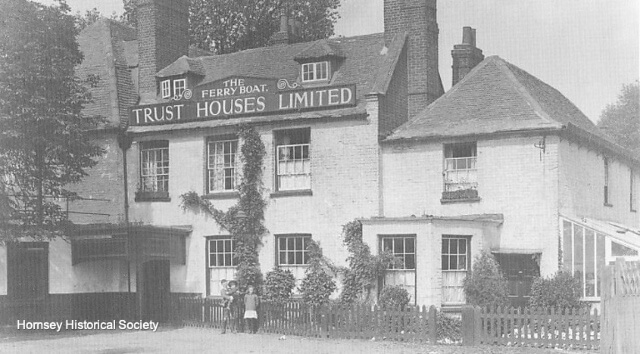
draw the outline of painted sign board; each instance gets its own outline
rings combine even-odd
[[[192,91],[186,90],[182,96],[164,103],[131,107],[129,114],[129,124],[133,126],[148,125],[173,124],[199,120],[218,119],[225,119],[243,116],[301,111],[356,106],[356,88],[354,84],[348,85],[326,86],[310,88],[299,88],[298,83],[290,84],[285,80],[267,79],[244,77],[230,77],[225,79],[203,84],[196,87]]]

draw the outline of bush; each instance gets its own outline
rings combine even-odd
[[[437,335],[438,340],[448,340],[456,342],[461,340],[461,319],[455,317],[451,317],[446,315],[442,312],[438,310],[436,319]]]
[[[573,308],[578,308],[584,306],[580,300],[582,289],[580,280],[569,273],[560,271],[550,277],[543,278],[539,277],[534,280],[531,290],[531,297],[528,305],[534,307]]]
[[[402,308],[406,307],[410,300],[409,294],[407,290],[400,286],[385,286],[382,291],[379,298],[379,303],[382,308],[389,308],[393,309]]]
[[[293,290],[295,286],[295,278],[291,271],[276,267],[271,271],[266,274],[264,300],[280,303],[290,299]]]
[[[507,280],[502,273],[497,262],[492,254],[487,251],[483,251],[480,255],[476,256],[472,272],[465,278],[463,285],[467,303],[473,305],[482,307],[491,306],[505,306],[509,304],[508,299],[508,284]]]
[[[337,287],[332,275],[329,274],[330,270],[329,266],[323,256],[321,246],[316,242],[311,240],[307,247],[309,262],[309,266],[305,272],[305,276],[299,289],[302,295],[303,302],[307,305],[314,307],[320,306],[329,302],[330,295],[335,291]]]

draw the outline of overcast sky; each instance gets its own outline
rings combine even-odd
[[[603,108],[609,103],[614,103],[623,84],[631,83],[639,79],[640,58],[639,54],[640,40],[639,33],[640,1],[635,0],[439,0],[438,4],[439,44],[439,67],[445,90],[451,87],[451,48],[462,41],[462,27],[469,26],[477,29],[477,45],[486,56],[497,55],[544,81],[557,89],[573,102],[593,121],[597,121]],[[383,31],[383,0],[342,0],[340,11],[342,17],[336,25],[336,35],[350,36]],[[122,0],[66,0],[75,12],[97,7],[103,14],[122,13]],[[53,0],[39,0],[50,4]]]

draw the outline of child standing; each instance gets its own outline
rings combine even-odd
[[[245,307],[245,311],[244,318],[248,324],[248,328],[251,333],[256,333],[258,328],[257,315],[257,309],[259,305],[260,300],[258,296],[254,292],[254,287],[250,285],[247,289],[247,293],[244,298]]]

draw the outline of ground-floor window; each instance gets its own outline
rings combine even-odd
[[[297,234],[293,235],[280,235],[276,236],[277,244],[277,265],[281,266],[292,265],[307,265],[309,261],[307,248],[308,244],[311,239],[311,235],[305,234]]]
[[[441,257],[442,277],[442,303],[445,305],[460,305],[465,303],[463,287],[463,282],[468,271],[471,267],[470,260],[470,243],[471,237],[463,235],[442,235]]]
[[[398,261],[397,263],[390,266],[390,269],[407,270],[415,269],[416,265],[415,236],[406,236],[395,235],[391,236],[381,236],[382,250],[390,252],[395,256]]]
[[[220,282],[222,279],[229,280],[235,279],[237,262],[235,258],[235,241],[229,236],[213,236],[207,238],[207,276],[209,283],[208,290],[208,295],[212,295],[216,296],[220,294],[221,287]]]

